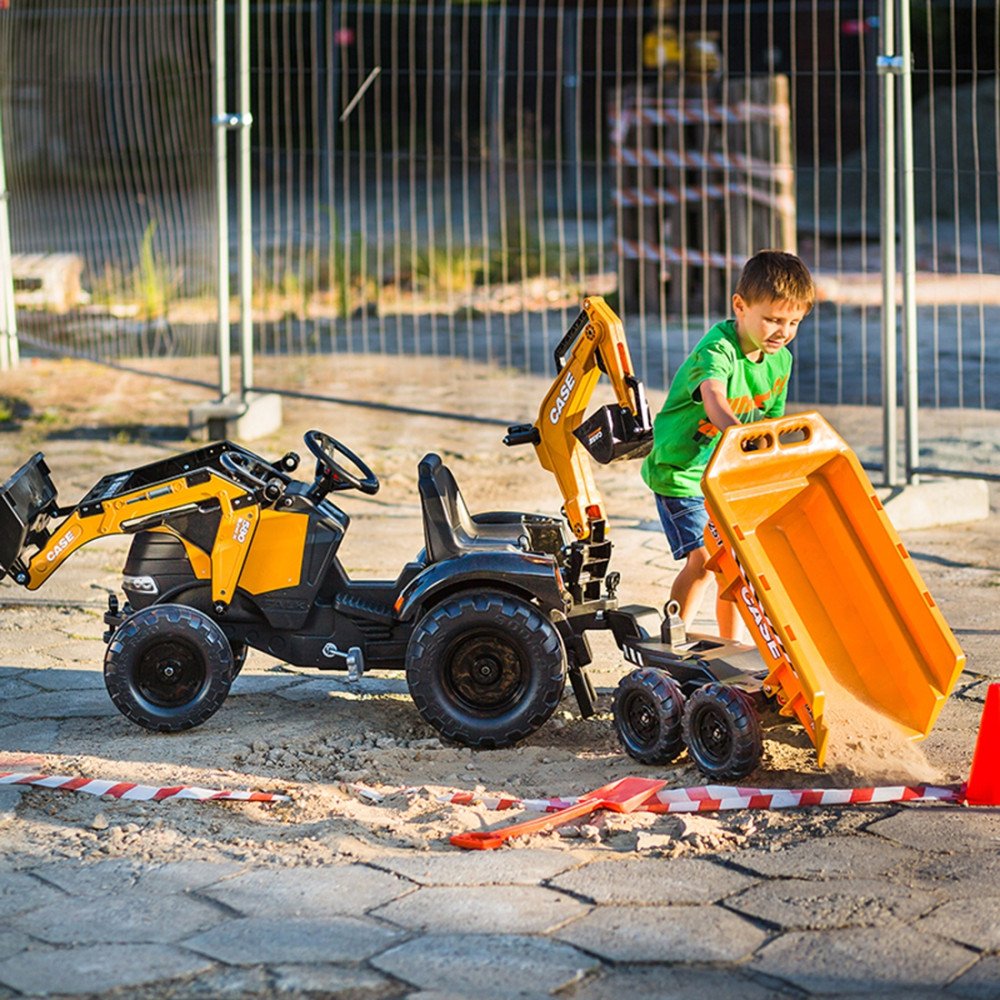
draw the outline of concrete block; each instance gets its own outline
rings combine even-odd
[[[983,957],[970,969],[948,986],[947,995],[975,1000],[995,1000],[1000,993],[1000,954]]]
[[[904,925],[889,924],[876,928],[786,933],[763,948],[749,968],[794,984],[809,994],[867,994],[874,996],[940,988],[969,964],[971,955],[967,949],[929,934],[922,934]]]
[[[0,928],[0,960],[28,949],[33,943],[28,936],[16,930],[9,928]]]
[[[392,995],[392,987],[386,978],[371,970],[340,965],[325,964],[321,965],[275,965],[271,970],[278,993],[309,994],[333,998],[342,996],[351,998],[369,995],[376,997]]]
[[[556,937],[614,963],[627,962],[735,962],[744,959],[762,945],[768,935],[741,916],[717,906],[602,906],[557,933]]]
[[[186,947],[231,965],[254,965],[262,963],[301,963],[354,962],[361,961],[386,948],[401,937],[401,933],[368,920],[345,917],[327,919],[267,917],[233,920],[183,941]]]
[[[361,864],[350,864],[311,868],[257,869],[208,887],[201,892],[247,916],[320,918],[342,915],[358,916],[413,889],[412,883]]]
[[[963,523],[985,519],[990,515],[989,486],[985,480],[966,478],[923,478],[919,483],[895,487],[878,487],[876,492],[893,526],[900,532],[938,526]]]
[[[0,826],[6,825],[14,820],[16,816],[16,810],[23,793],[23,787],[8,786],[4,786],[0,788]]]
[[[236,396],[192,406],[189,411],[189,435],[196,439],[214,441],[225,440],[252,441],[274,433],[282,426],[282,399],[278,394],[249,392],[242,401]]]
[[[19,699],[12,705],[23,719],[60,719],[90,717],[113,717],[119,714],[103,686],[68,693],[63,691],[48,691]]]
[[[469,886],[463,887],[428,887],[392,901],[371,914],[406,928],[439,934],[455,934],[477,930],[487,934],[544,934],[586,913],[589,907],[557,892],[537,886]]]
[[[211,967],[211,960],[167,945],[116,944],[69,949],[37,949],[26,951],[0,962],[0,982],[27,995],[68,994],[97,994],[153,982],[161,982],[193,976]]]
[[[673,858],[662,860],[633,858],[619,861],[595,861],[551,880],[551,885],[602,904],[681,904],[713,902],[742,891],[754,883],[755,879],[716,864],[709,860],[696,858]]]
[[[888,880],[872,879],[868,880],[850,879],[815,882],[779,879],[757,885],[736,897],[727,900],[727,906],[747,915],[787,930],[802,929],[829,929],[859,926],[879,926],[892,921],[908,921],[930,911],[940,900],[934,893],[897,885]]]
[[[477,1000],[505,1000],[509,998],[545,998],[578,981],[599,965],[598,961],[565,944],[526,936],[484,935],[427,935],[408,941],[373,958],[370,964],[403,981],[438,994],[477,998]]]

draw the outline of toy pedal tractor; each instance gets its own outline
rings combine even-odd
[[[311,483],[292,478],[299,458],[291,452],[274,463],[228,441],[103,477],[75,507],[61,508],[42,453],[36,454],[0,488],[0,569],[30,591],[44,584],[73,552],[95,538],[118,532],[134,536],[124,571],[125,606],[110,597],[104,681],[120,712],[145,728],[168,733],[202,724],[220,708],[250,646],[297,665],[346,671],[355,680],[369,669],[406,667],[407,684],[419,713],[445,737],[479,749],[506,746],[526,737],[552,716],[564,689],[567,662],[564,643],[555,621],[572,601],[562,582],[555,554],[565,541],[558,519],[506,511],[471,516],[450,472],[437,455],[429,454],[418,465],[425,545],[393,580],[352,580],[336,556],[351,519],[330,497],[351,489],[370,495],[380,489],[377,477],[360,458],[332,437],[313,429],[304,438],[317,463]]]

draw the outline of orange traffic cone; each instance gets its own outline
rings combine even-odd
[[[1000,805],[1000,682],[989,686],[964,799],[969,805]]]

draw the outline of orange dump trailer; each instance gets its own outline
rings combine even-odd
[[[963,668],[965,657],[878,498],[855,454],[820,415],[805,413],[727,429],[704,475],[703,488],[712,522],[706,532],[721,593],[736,602],[767,668],[762,690],[776,699],[781,713],[798,718],[812,738],[820,764],[825,761],[831,717],[839,701],[846,709],[854,698],[914,737],[927,736]]]

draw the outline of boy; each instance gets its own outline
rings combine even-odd
[[[794,254],[764,249],[746,262],[731,301],[735,318],[716,324],[698,343],[673,378],[666,400],[654,423],[654,444],[642,467],[643,480],[654,492],[659,515],[674,558],[686,560],[672,587],[670,597],[680,604],[680,615],[690,628],[711,574],[703,534],[708,519],[700,484],[703,472],[726,427],[783,415],[792,360],[788,347],[815,300],[814,282],[804,263]],[[719,599],[716,609],[720,637],[736,638],[740,624],[734,603]]]

